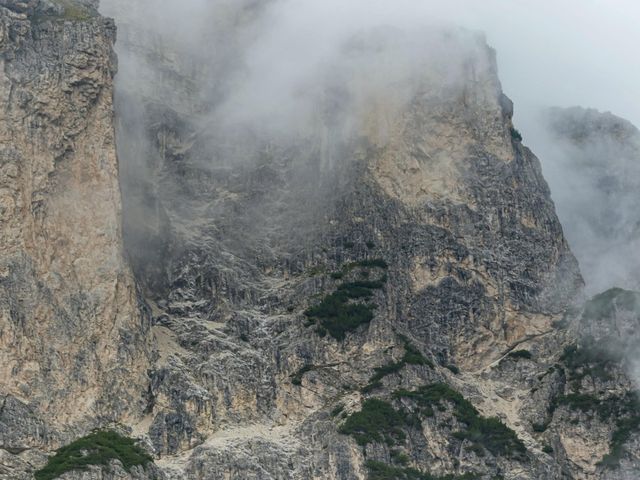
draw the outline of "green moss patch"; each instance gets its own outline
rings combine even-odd
[[[130,472],[133,467],[147,465],[153,461],[152,457],[139,447],[133,439],[125,437],[113,431],[99,431],[79,439],[64,447],[60,448],[54,456],[50,457],[45,467],[35,473],[35,480],[52,480],[67,472],[75,470],[87,470],[91,465],[108,467],[112,461],[119,461],[125,470]]]

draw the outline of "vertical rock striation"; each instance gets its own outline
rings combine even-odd
[[[113,80],[117,64],[112,48],[115,37],[114,23],[99,16],[93,3],[56,2],[2,2],[0,6],[0,183],[0,365],[0,445],[4,456],[10,453],[28,461],[31,449],[47,450],[65,443],[74,435],[111,422],[133,422],[144,407],[144,388],[150,348],[148,340],[149,321],[142,308],[133,277],[122,250],[121,209],[113,118]],[[7,462],[0,469],[3,478],[18,478]]]

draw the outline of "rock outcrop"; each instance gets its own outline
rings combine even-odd
[[[196,87],[212,71],[221,71],[217,63],[185,71],[178,65],[190,64],[188,51],[158,35],[144,48],[144,27],[113,1],[104,5],[122,24],[120,53],[137,65],[154,65],[144,86],[122,71],[117,95],[121,102],[119,144],[123,169],[140,169],[123,184],[125,203],[130,202],[128,244],[135,269],[154,311],[154,329],[164,354],[155,367],[148,432],[165,471],[192,478],[365,478],[365,459],[393,464],[389,447],[368,445],[364,450],[336,430],[344,420],[329,414],[342,406],[344,416],[358,412],[368,397],[394,402],[393,392],[447,381],[478,402],[487,416],[500,415],[511,428],[524,432],[515,405],[529,395],[524,386],[496,405],[480,399],[512,384],[511,374],[485,383],[484,371],[517,346],[540,343],[543,354],[552,357],[557,322],[582,286],[576,263],[567,246],[536,157],[520,143],[511,123],[512,104],[500,89],[494,55],[481,37],[462,32],[434,36],[434,54],[421,65],[426,73],[437,62],[441,72],[412,83],[404,77],[381,98],[375,89],[361,102],[362,70],[351,71],[345,84],[327,85],[326,117],[311,120],[294,142],[266,142],[238,131],[231,148],[216,129],[217,100],[204,108]],[[562,469],[548,457],[529,454],[488,460],[452,435],[460,424],[450,410],[409,435],[416,441],[397,449],[409,459],[405,468],[431,469],[434,474],[474,472],[489,476],[521,469],[523,478],[550,477]],[[345,332],[317,329],[322,320],[309,319],[305,311],[338,290],[361,281],[385,284],[365,293],[377,307],[371,320]],[[359,36],[348,48],[349,55],[369,55],[371,44],[381,56],[398,53],[388,31]],[[329,151],[321,135],[328,123],[358,125],[348,138],[331,137]],[[401,365],[372,389],[367,386],[376,368]],[[414,365],[401,362],[408,348],[417,348],[424,360]],[[444,59],[437,52],[450,47],[461,55]],[[148,238],[156,248],[149,263]],[[542,448],[528,435],[528,448]],[[445,367],[463,371],[458,377]],[[412,408],[399,402],[394,409]]]
[[[349,480],[399,478],[632,479],[639,426],[633,382],[637,294],[615,290],[581,306],[583,281],[566,241],[538,161],[512,124],[513,105],[501,90],[495,56],[482,36],[452,28],[414,33],[379,28],[350,37],[327,65],[330,72],[306,90],[305,104],[283,104],[270,123],[250,111],[235,110],[246,100],[233,86],[247,79],[246,50],[257,39],[250,34],[270,2],[226,2],[209,35],[231,48],[202,55],[187,36],[151,28],[158,14],[139,3],[105,0],[102,8],[118,22],[121,67],[116,86],[117,164],[114,140],[112,22],[97,15],[94,3],[41,2],[1,4],[2,73],[2,234],[0,304],[2,308],[3,406],[0,410],[1,458],[4,478],[28,478],[47,453],[94,428],[116,425],[141,439],[156,465],[124,471],[118,463],[67,472],[61,478],[84,480],[117,478]],[[121,234],[118,166],[121,180],[124,226]]]
[[[3,2],[0,8],[0,184],[0,392],[2,404],[0,416],[1,477],[14,479],[42,462],[40,453],[62,446],[79,433],[110,422],[131,423],[145,408],[144,388],[149,362],[149,316],[145,312],[122,248],[121,207],[114,133],[113,88],[116,60],[112,48],[115,37],[114,22],[98,16],[95,6],[65,2]]]

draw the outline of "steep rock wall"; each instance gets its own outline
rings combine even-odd
[[[29,454],[30,449],[48,450],[65,443],[74,435],[108,422],[127,422],[141,413],[150,348],[147,337],[150,322],[142,309],[133,277],[122,250],[121,207],[113,119],[113,77],[117,67],[112,48],[116,33],[113,22],[98,16],[94,5],[47,2],[4,2],[0,9],[0,101],[2,108],[0,127],[0,393],[3,402],[0,416],[1,446],[6,452]]]

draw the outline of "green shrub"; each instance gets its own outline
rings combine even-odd
[[[607,381],[613,378],[609,372],[609,368],[618,362],[620,358],[614,358],[612,352],[606,350],[587,338],[581,345],[572,345],[566,347],[560,359],[565,364],[567,377],[572,381],[574,390],[578,390],[580,386],[582,379],[588,376],[594,378],[598,378],[603,381]]]
[[[327,296],[317,305],[308,309],[305,313],[308,318],[319,320],[320,325],[319,329],[319,333],[324,334],[328,333],[333,337],[339,340],[343,340],[346,336],[347,332],[352,331],[364,324],[368,324],[373,318],[375,305],[355,304],[348,303],[348,299],[367,297],[371,296],[372,292],[368,289],[359,289],[353,288],[348,290],[341,290]]]
[[[520,142],[524,139],[523,138],[521,134],[516,128],[512,127],[510,129],[511,136],[513,140]]]
[[[610,452],[606,455],[604,457],[599,464],[608,468],[618,468],[620,461],[625,452],[624,445],[630,438],[633,433],[637,432],[640,428],[640,413],[637,409],[640,405],[635,404],[636,409],[632,415],[631,417],[618,420],[616,424],[616,430],[613,432],[610,447]]]
[[[136,444],[134,440],[123,436],[113,431],[98,431],[79,439],[64,447],[60,448],[54,456],[50,457],[46,466],[34,473],[36,480],[52,480],[70,471],[77,470],[87,470],[90,465],[108,467],[111,462],[116,460],[120,462],[125,470],[130,472],[133,467],[139,465],[144,466],[153,461],[152,457]]]
[[[484,448],[496,456],[501,455],[514,458],[522,457],[526,450],[524,444],[517,436],[514,431],[510,429],[498,419],[481,417],[475,407],[459,393],[444,383],[440,383],[422,387],[415,391],[401,390],[393,394],[397,398],[405,398],[413,400],[421,407],[423,412],[430,413],[428,409],[432,412],[433,407],[446,402],[453,404],[453,412],[455,417],[467,427],[463,430],[454,433],[455,438],[469,440],[472,444],[472,448],[479,452]]]
[[[614,418],[616,427],[612,435],[609,452],[598,464],[607,468],[617,468],[621,459],[625,452],[624,445],[634,433],[640,430],[640,399],[635,391],[622,397],[615,396],[601,399],[591,394],[574,393],[556,398],[551,407],[552,412],[559,405],[564,405],[573,410],[578,410],[588,414],[593,412],[604,422],[611,422]]]
[[[299,370],[297,372],[290,376],[292,384],[298,386],[302,385],[302,379],[304,375],[305,374],[310,371],[312,371],[317,368],[313,365],[305,365]]]
[[[563,398],[571,398],[567,403],[574,408],[578,408],[584,411],[587,409],[594,410],[603,421],[608,422],[612,419],[616,419],[616,427],[613,432],[610,444],[610,451],[598,464],[608,468],[617,468],[621,459],[625,452],[624,445],[634,433],[640,430],[640,399],[635,391],[622,397],[612,397],[600,400],[588,395],[569,395]]]
[[[375,368],[375,373],[369,380],[369,384],[362,389],[362,393],[368,393],[382,386],[380,381],[387,376],[399,372],[407,365],[427,365],[433,368],[432,362],[425,358],[419,350],[409,342],[407,338],[401,335],[401,338],[405,352],[401,360],[397,362],[393,362],[383,366]]]
[[[331,412],[331,416],[333,417],[337,417],[338,415],[344,411],[344,405],[340,404],[337,404]]]
[[[339,340],[343,340],[348,332],[356,329],[362,325],[370,323],[374,316],[375,305],[356,303],[350,303],[350,300],[359,300],[371,298],[374,290],[383,288],[386,281],[386,275],[377,280],[361,280],[344,283],[338,286],[336,291],[324,297],[319,304],[309,308],[305,313],[308,318],[319,323],[318,333],[323,336],[327,334]]]
[[[546,431],[548,427],[548,423],[544,422],[546,423],[534,423],[532,424],[532,428],[534,432],[541,433]]]
[[[402,361],[407,364],[416,365],[424,365],[428,366],[432,369],[434,367],[433,363],[428,359],[424,357],[420,351],[405,338],[407,337],[401,337],[404,343],[405,354],[404,355]]]
[[[366,244],[367,248],[370,249],[370,250],[375,248],[375,243],[372,241],[367,241]]]
[[[486,449],[496,456],[501,455],[514,458],[521,458],[526,451],[524,444],[517,436],[514,431],[510,429],[500,420],[494,417],[486,418],[477,416],[468,424],[468,428],[454,434],[457,438],[469,440],[475,446],[479,448],[482,447]]]
[[[532,359],[532,356],[533,357],[531,352],[527,350],[515,350],[517,351],[513,351],[508,354],[508,357],[515,359]]]
[[[386,280],[384,279],[374,281],[366,280],[362,280],[345,283],[338,286],[337,294],[345,295],[346,297],[351,299],[368,298],[373,295],[373,290],[382,289]]]
[[[601,413],[602,417],[608,418],[609,413],[604,410],[608,407],[596,397],[590,394],[585,394],[574,393],[561,396],[554,400],[557,405],[566,405],[572,410],[579,410],[585,413],[594,412]]]
[[[332,272],[330,275],[332,279],[338,280],[342,279],[344,277],[344,273],[342,272]]]
[[[373,442],[385,442],[389,444],[395,444],[396,441],[404,439],[405,435],[402,428],[407,423],[405,414],[394,409],[392,405],[384,401],[377,399],[369,399],[364,402],[360,411],[349,416],[344,424],[340,427],[339,432],[343,434],[352,436],[361,447]]]
[[[445,365],[445,369],[446,368],[456,375],[458,375],[460,372],[459,368],[457,366],[453,365]]]
[[[375,368],[375,374],[370,378],[369,383],[372,384],[377,383],[379,384],[381,379],[387,376],[398,372],[404,368],[405,364],[402,360],[398,362],[395,362]]]
[[[390,453],[390,456],[393,462],[397,464],[405,465],[409,463],[410,459],[407,455],[400,450],[396,449],[392,449]]]
[[[361,392],[365,394],[370,393],[377,389],[382,388],[383,384],[379,381],[370,381],[367,385],[361,388]]]
[[[551,454],[555,451],[554,450],[550,445],[544,445],[542,449],[543,452],[547,454]]]

